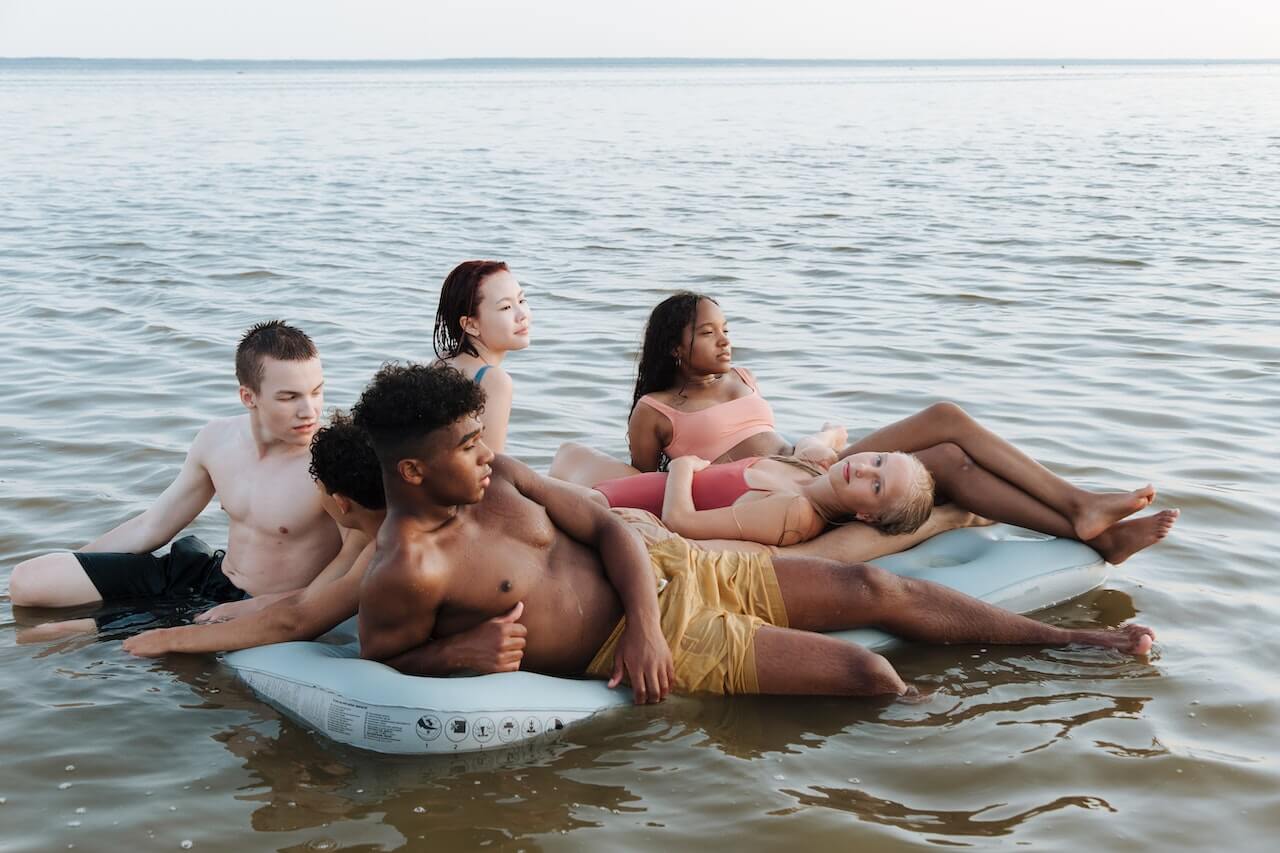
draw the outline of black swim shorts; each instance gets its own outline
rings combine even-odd
[[[237,601],[248,595],[232,583],[220,569],[225,551],[214,550],[196,536],[190,535],[174,541],[166,555],[118,553],[73,553],[104,600],[174,597],[197,597],[216,602]]]

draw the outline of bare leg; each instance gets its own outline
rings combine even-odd
[[[843,565],[813,558],[780,557],[774,559],[774,567],[791,627],[802,630],[823,631],[874,626],[908,639],[941,644],[972,643],[1047,645],[1079,644],[1114,649],[1132,654],[1144,654],[1150,649],[1155,634],[1149,628],[1130,624],[1117,629],[1067,629],[1045,624],[999,608],[936,583],[902,577],[866,564]]]
[[[587,446],[573,442],[566,442],[559,447],[548,472],[549,476],[584,486],[591,487],[606,480],[615,479],[641,473],[638,469]]]
[[[1065,538],[1076,538],[1076,529],[1068,519],[1032,496],[980,466],[957,444],[946,442],[916,452],[916,456],[926,465],[934,476],[939,496],[986,517]],[[1167,510],[1155,515],[1114,524],[1101,534],[1088,541],[1108,562],[1117,565],[1139,550],[1155,543],[1167,535],[1177,517],[1177,510]]]
[[[20,645],[38,643],[47,643],[62,640],[70,637],[91,634],[97,632],[97,624],[92,618],[86,618],[57,622],[50,622],[28,627],[18,627],[16,631],[16,642]]]
[[[763,625],[756,634],[753,646],[760,692],[766,694],[812,695],[900,695],[910,690],[885,658],[857,645],[811,632]]]
[[[1057,476],[1006,441],[981,425],[954,403],[936,403],[916,414],[874,432],[851,445],[840,454],[842,458],[852,453],[873,450],[916,452],[937,445],[949,442],[956,444],[983,468],[1032,496],[1071,522],[1076,538],[1087,541],[1097,536],[1117,521],[1149,505],[1154,497],[1154,490],[1151,486],[1125,493],[1093,493],[1074,486]]]
[[[15,606],[36,607],[64,607],[101,602],[101,596],[76,558],[70,552],[58,552],[30,559],[15,566],[10,576],[9,591],[11,601]]]

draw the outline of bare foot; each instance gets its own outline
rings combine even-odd
[[[1118,565],[1137,552],[1165,538],[1169,533],[1180,514],[1179,509],[1170,509],[1136,519],[1131,519],[1114,524],[1101,535],[1086,543],[1099,552],[1109,564]]]
[[[1127,624],[1115,629],[1105,630],[1093,630],[1085,629],[1071,631],[1073,643],[1104,648],[1111,648],[1131,655],[1145,655],[1152,649],[1155,635],[1153,629],[1137,624]]]
[[[833,442],[833,448],[844,448],[848,443],[848,436],[847,429],[842,425],[831,422],[824,422],[819,434],[827,434]]]
[[[1150,505],[1155,495],[1155,488],[1149,484],[1142,488],[1127,492],[1091,494],[1075,517],[1073,526],[1077,536],[1082,541],[1088,541],[1100,535],[1118,521]]]

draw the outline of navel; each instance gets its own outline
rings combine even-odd
[[[280,534],[287,535],[289,532],[288,528],[284,526],[280,526],[278,529]]]
[[[501,592],[506,593],[510,592],[512,588],[512,583],[508,580],[503,580],[500,585]]]

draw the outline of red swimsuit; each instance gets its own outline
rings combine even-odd
[[[751,489],[745,478],[745,471],[759,461],[761,457],[749,457],[729,463],[709,466],[694,474],[692,492],[695,509],[700,511],[730,506],[740,497]],[[661,517],[668,474],[664,472],[651,472],[605,481],[596,485],[595,489],[605,495],[611,507],[627,507],[645,510]]]

